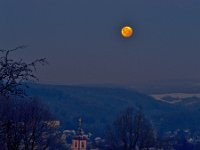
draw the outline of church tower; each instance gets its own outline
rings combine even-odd
[[[74,137],[72,141],[72,150],[86,150],[87,148],[87,137],[88,136],[84,135],[84,132],[82,128],[82,120],[81,118],[77,121],[79,122],[78,124],[78,128]]]

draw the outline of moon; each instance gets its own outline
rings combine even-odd
[[[133,34],[134,30],[129,26],[124,26],[121,30],[121,35],[125,38],[130,38]]]

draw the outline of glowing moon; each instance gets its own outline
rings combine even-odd
[[[132,36],[134,31],[133,30],[130,26],[124,26],[121,30],[121,34],[124,38],[128,38]]]

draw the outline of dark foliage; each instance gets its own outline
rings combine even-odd
[[[32,99],[20,100],[22,101],[17,100],[17,101],[9,99],[5,100],[6,99],[1,98],[0,113],[0,149],[13,150],[23,149],[26,150],[31,150],[36,148],[39,149],[43,149],[48,148],[52,146],[55,146],[56,142],[60,140],[61,136],[59,131],[55,128],[54,127],[55,125],[53,121],[54,119],[50,113],[46,106],[43,105],[36,100]],[[55,141],[53,142],[49,143],[51,142],[49,141]]]
[[[28,97],[25,98],[26,95],[25,90],[27,86],[25,82],[30,81],[35,81],[39,79],[33,74],[35,73],[37,64],[41,64],[43,65],[47,63],[45,58],[41,59],[37,59],[31,62],[32,63],[27,63],[22,60],[13,60],[9,54],[17,50],[25,48],[25,46],[20,46],[10,50],[0,50],[1,55],[0,60],[0,149],[4,150],[15,150],[22,149],[26,150],[41,149],[50,149],[60,142],[61,138],[61,133],[55,129],[55,122],[51,120],[53,120],[52,116],[47,107],[35,99]],[[58,147],[62,147],[61,143]]]

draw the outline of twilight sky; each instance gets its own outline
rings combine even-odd
[[[177,79],[186,80],[200,80],[200,0],[0,0],[0,48],[13,48],[20,45],[29,45],[29,47],[14,54],[13,57],[20,58],[30,61],[36,58],[46,57],[51,65],[39,68],[38,75],[41,83],[62,84],[92,84],[101,83],[130,84],[136,81],[143,82],[162,80],[173,80]],[[123,39],[120,35],[120,28],[124,25],[130,25],[135,29],[135,33],[133,37],[129,39]]]

